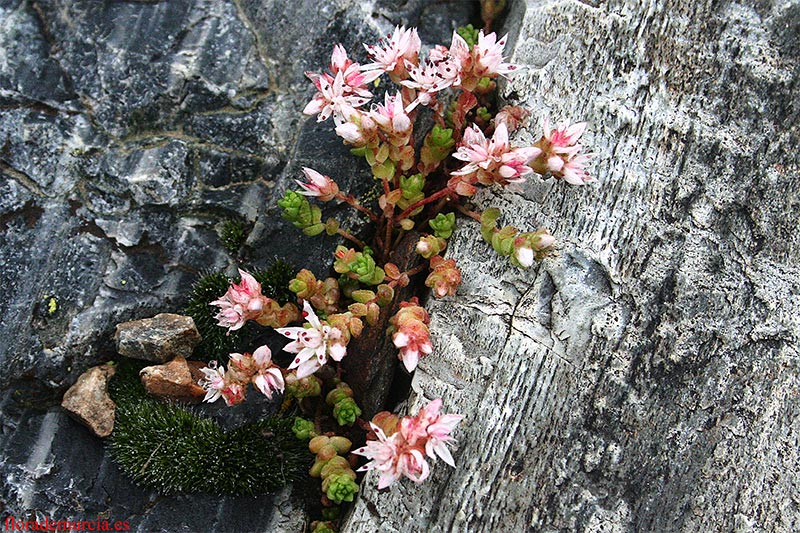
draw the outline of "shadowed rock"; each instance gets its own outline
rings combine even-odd
[[[115,372],[115,367],[109,364],[91,368],[79,377],[77,382],[65,393],[61,406],[74,418],[86,426],[96,435],[103,438],[108,436],[113,432],[116,406],[108,393],[108,381]]]

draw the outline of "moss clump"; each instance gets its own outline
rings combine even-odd
[[[224,360],[229,353],[242,351],[248,348],[248,343],[264,328],[250,321],[238,330],[229,332],[225,328],[218,326],[215,318],[218,308],[209,304],[225,294],[232,281],[224,272],[206,272],[193,286],[185,313],[192,317],[202,337],[201,343],[195,348],[194,356],[205,361],[213,359]],[[282,304],[294,299],[294,295],[288,288],[289,282],[294,276],[294,268],[286,262],[276,261],[266,269],[247,269],[262,286],[262,293]]]
[[[258,282],[262,284],[262,293],[267,296],[276,300],[282,305],[290,301],[294,301],[296,296],[293,292],[289,290],[289,283],[295,277],[296,270],[293,266],[286,262],[278,260],[265,269],[256,270],[252,271],[253,276]]]
[[[241,220],[233,219],[226,219],[219,224],[218,231],[218,235],[223,246],[232,257],[237,257],[247,237],[247,231],[245,225]]]
[[[292,419],[276,417],[247,424],[231,431],[225,431],[213,420],[198,416],[187,409],[147,397],[137,375],[142,364],[128,360],[121,362],[110,384],[110,392],[117,405],[115,427],[109,441],[110,452],[116,461],[137,483],[154,488],[163,493],[202,492],[218,495],[239,495],[272,492],[293,480],[308,466],[308,455],[304,445],[292,433]]]

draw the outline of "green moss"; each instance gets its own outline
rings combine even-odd
[[[247,237],[247,231],[245,225],[241,220],[232,219],[228,219],[221,222],[218,228],[218,234],[222,244],[231,256],[237,257],[241,248],[244,244]]]
[[[206,272],[193,286],[185,313],[192,317],[203,341],[195,348],[194,357],[206,361],[214,359],[224,361],[228,353],[241,352],[249,347],[249,342],[262,328],[253,322],[249,322],[239,330],[228,332],[226,328],[218,326],[215,318],[218,308],[209,304],[225,294],[232,280],[227,277],[224,272]],[[265,269],[254,269],[245,267],[262,286],[262,293],[282,304],[295,299],[294,295],[288,288],[289,283],[294,276],[295,269],[289,264],[283,261],[276,261]]]
[[[250,271],[257,281],[262,284],[262,293],[267,296],[276,300],[282,305],[290,301],[295,301],[295,294],[289,290],[289,283],[294,277],[297,270],[291,265],[284,261],[278,260],[265,269]]]
[[[115,428],[108,442],[111,454],[120,467],[138,483],[166,493],[204,492],[219,495],[237,495],[273,492],[299,476],[308,466],[308,454],[303,443],[297,440],[291,430],[293,419],[277,417],[253,422],[231,431],[225,431],[213,420],[198,416],[186,408],[146,397],[137,372],[144,364],[124,359],[110,383],[110,393],[117,404]]]

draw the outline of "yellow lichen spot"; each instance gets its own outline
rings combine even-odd
[[[53,314],[57,311],[58,307],[57,303],[56,298],[52,297],[50,297],[48,303],[48,309],[47,307],[48,314]]]

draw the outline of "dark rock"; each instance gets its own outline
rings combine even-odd
[[[123,356],[162,363],[177,357],[184,358],[191,355],[193,349],[200,342],[201,338],[191,317],[167,313],[162,313],[152,318],[129,321],[118,325],[115,336],[118,353]]]
[[[241,263],[262,267],[278,257],[327,277],[337,238],[308,238],[282,220],[276,202],[306,165],[331,174],[344,188],[363,197],[376,183],[335,135],[331,124],[308,119],[300,112],[314,91],[303,71],[323,69],[329,62],[332,45],[341,41],[362,63],[366,56],[360,42],[374,42],[396,23],[437,22],[426,34],[443,40],[462,19],[462,4],[381,4],[376,8],[342,0],[279,2],[272,0],[225,2],[100,2],[81,0],[71,2],[8,0],[0,2],[0,169],[0,329],[0,364],[4,369],[0,405],[2,412],[0,476],[6,481],[0,494],[0,509],[75,519],[106,512],[146,531],[300,530],[303,523],[287,498],[162,498],[138,487],[118,471],[97,440],[58,410],[44,411],[30,396],[56,397],[77,379],[81,370],[97,364],[114,349],[114,327],[121,322],[185,307],[188,290],[201,271],[227,269],[232,275]],[[215,228],[222,219],[237,218],[254,227],[239,257],[231,258],[222,247]],[[325,215],[337,216],[345,227],[361,232],[361,219],[342,207],[327,206]],[[266,399],[252,389],[242,409],[202,405],[193,408],[242,413]],[[238,420],[272,411],[263,404]]]
[[[201,403],[206,391],[196,383],[203,376],[199,369],[206,365],[196,361],[188,361],[182,357],[177,357],[166,364],[146,367],[139,372],[144,387],[148,394],[159,398],[175,400],[190,403]]]
[[[77,381],[65,394],[61,405],[74,418],[86,426],[96,435],[102,438],[109,436],[113,432],[116,406],[108,392],[108,381],[115,372],[115,366],[106,364],[92,368],[80,376]]]

